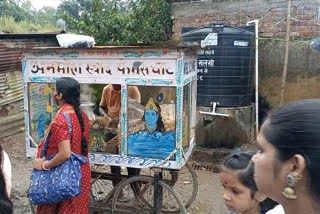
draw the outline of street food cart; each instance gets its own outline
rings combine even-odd
[[[197,194],[197,181],[195,173],[187,162],[195,144],[197,72],[196,71],[197,61],[195,50],[181,47],[95,47],[90,49],[40,48],[23,51],[22,67],[24,86],[24,101],[26,144],[26,155],[30,157],[34,156],[38,143],[43,138],[46,128],[58,110],[52,95],[55,90],[55,81],[62,77],[72,77],[81,83],[81,109],[89,116],[91,136],[89,150],[89,158],[92,172],[91,205],[92,209],[99,207],[102,209],[109,206],[114,210],[128,210],[131,205],[131,212],[139,213],[157,208],[162,213],[174,211],[178,213],[185,213],[185,207],[190,206]],[[121,84],[121,106],[119,123],[115,124],[107,118],[100,116],[97,110],[99,103],[102,89],[109,84]],[[114,189],[109,181],[116,178],[108,171],[110,166],[117,166],[143,169],[140,175],[132,177],[124,175],[119,179],[123,180]],[[131,99],[127,93],[130,86],[136,86],[141,94],[141,102]],[[155,175],[160,179],[158,193],[160,197],[160,205],[153,204]],[[162,129],[152,130],[154,121]],[[181,170],[186,170],[187,177],[182,176]],[[127,192],[132,192],[130,196],[123,200]],[[150,199],[146,198],[148,194],[153,195]]]

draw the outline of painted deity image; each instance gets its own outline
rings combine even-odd
[[[53,90],[52,86],[49,84],[40,83],[36,84],[29,84],[29,102],[30,114],[31,122],[30,120],[31,130],[31,135],[35,141],[37,143],[41,142],[50,123],[52,119],[52,115],[56,112],[54,112],[56,108],[52,100],[52,96]],[[32,145],[35,146],[37,145]]]
[[[137,132],[128,136],[128,154],[132,156],[136,156],[143,157],[164,159],[168,157],[172,152],[175,148],[175,132],[171,131],[166,132],[164,124],[162,119],[160,106],[156,103],[155,103],[153,98],[151,97],[145,107],[144,112],[143,120],[145,123],[145,129]],[[174,157],[170,158],[173,159]]]

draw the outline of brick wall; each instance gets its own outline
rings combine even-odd
[[[282,75],[286,43],[284,38],[278,39],[274,37],[285,37],[286,27],[287,5],[288,0],[184,0],[171,0],[172,14],[174,17],[174,40],[180,41],[182,27],[198,27],[210,23],[223,23],[230,24],[234,26],[244,26],[247,22],[255,19],[259,19],[259,29],[260,37],[266,37],[259,40],[259,95],[264,98],[268,105],[259,105],[259,113],[264,114],[268,107],[267,106],[275,107],[279,106]],[[310,48],[310,39],[320,36],[320,26],[318,24],[320,0],[292,0],[292,6],[291,41],[290,43],[288,68],[286,86],[284,96],[284,103],[295,101],[301,99],[320,97],[320,65],[319,60],[320,56],[320,52]],[[214,131],[215,125],[197,128],[197,145],[208,147],[217,147],[217,136]],[[223,136],[223,132],[219,132],[220,139],[228,139],[228,135]],[[262,116],[258,120],[263,121]]]
[[[244,26],[247,22],[255,19],[259,19],[259,32],[261,37],[285,37],[286,31],[287,0],[171,0],[172,4],[172,13],[174,25],[173,30],[174,32],[173,39],[179,42],[181,35],[181,31],[183,27],[198,27],[210,23],[221,23],[230,24],[234,26]],[[292,3],[291,14],[292,18],[291,27],[291,37],[296,38],[302,38],[306,39],[313,38],[320,35],[320,26],[319,13],[320,1],[316,0],[293,0]]]

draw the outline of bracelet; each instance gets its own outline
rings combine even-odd
[[[44,161],[41,165],[42,170],[47,170],[45,171],[51,170],[46,168],[45,168],[44,164],[49,161]]]

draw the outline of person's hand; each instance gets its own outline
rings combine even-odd
[[[120,118],[113,118],[110,125],[112,127],[118,127],[119,119]]]
[[[40,158],[35,158],[34,163],[34,169],[41,170],[42,170],[42,167],[41,166],[44,161],[46,161],[46,158],[44,157]]]
[[[110,126],[111,122],[112,122],[112,118],[111,118],[106,114],[105,114],[102,120],[105,126],[108,126],[106,127]]]
[[[113,118],[112,121],[113,123],[118,124],[119,122],[119,118]]]

